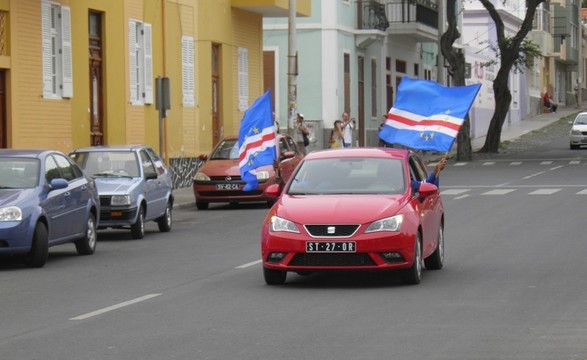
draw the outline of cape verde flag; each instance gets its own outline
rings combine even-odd
[[[239,164],[241,177],[246,183],[242,191],[251,191],[258,188],[258,183],[255,169],[261,166],[272,165],[276,158],[276,138],[271,107],[270,94],[268,90],[266,93],[256,100],[252,106],[245,112],[239,131],[238,143],[239,147]]]
[[[480,88],[481,84],[453,87],[447,87],[432,81],[414,79],[403,77],[398,87],[396,100],[394,106],[390,109],[385,124],[379,133],[379,138],[389,143],[403,145],[416,150],[428,150],[442,152],[448,152],[452,146],[462,124],[470,109]]]

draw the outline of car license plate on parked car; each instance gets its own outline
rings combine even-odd
[[[217,190],[239,190],[239,184],[217,184],[216,187]]]
[[[343,253],[347,252],[352,253],[356,252],[356,242],[320,242],[306,241],[306,253]]]

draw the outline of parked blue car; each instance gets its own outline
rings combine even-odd
[[[0,149],[0,254],[22,254],[26,265],[30,267],[43,267],[47,260],[49,247],[69,242],[73,242],[79,255],[89,255],[95,253],[97,236],[96,231],[99,218],[99,200],[95,182],[89,177],[85,176],[82,170],[63,153],[53,150],[14,150]]]
[[[99,146],[82,148],[72,151],[69,155],[88,175],[95,179],[100,199],[101,209],[99,229],[108,228],[130,228],[132,238],[137,239],[143,238],[145,233],[145,221],[157,221],[160,232],[169,232],[172,226],[173,190],[171,175],[163,161],[153,149],[146,145],[122,145],[120,146]]]

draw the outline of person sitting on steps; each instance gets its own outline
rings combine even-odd
[[[543,97],[543,101],[544,107],[548,108],[551,111],[549,112],[554,112],[556,113],[558,105],[557,104],[550,95],[546,92]]]

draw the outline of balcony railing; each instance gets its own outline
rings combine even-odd
[[[390,23],[420,23],[438,30],[438,11],[436,2],[428,0],[392,0],[385,3],[385,12]]]
[[[357,28],[363,30],[375,29],[377,30],[384,31],[388,28],[389,24],[385,11],[385,6],[381,3],[375,0],[357,0],[357,21],[358,19]]]

